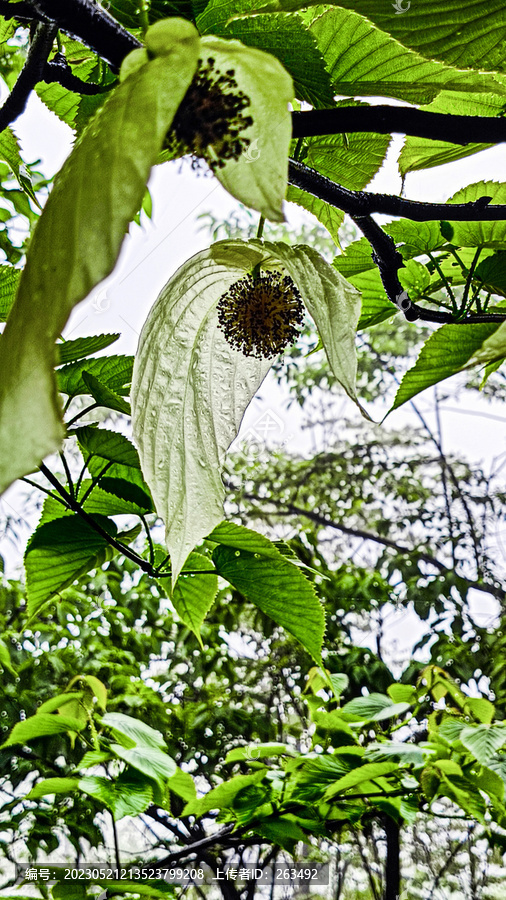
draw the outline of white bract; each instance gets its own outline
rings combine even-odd
[[[217,305],[222,295],[256,266],[290,275],[320,332],[332,370],[349,395],[355,399],[356,356],[353,338],[360,311],[360,295],[338,272],[310,248],[258,242],[222,241],[190,258],[167,283],[151,311],[142,332],[134,368],[131,399],[134,435],[138,446],[143,472],[152,492],[158,514],[165,522],[167,548],[171,557],[173,584],[192,548],[223,519],[224,488],[221,475],[225,453],[237,435],[245,411],[274,361],[246,356],[228,343],[219,327]]]

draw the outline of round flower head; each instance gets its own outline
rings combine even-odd
[[[196,168],[200,159],[204,159],[212,170],[223,168],[228,159],[238,159],[250,143],[250,139],[241,136],[241,132],[253,124],[252,116],[245,116],[242,111],[250,105],[250,99],[240,90],[234,77],[235,69],[229,69],[223,73],[216,68],[214,58],[209,57],[205,63],[200,59],[197,71],[174,118],[171,129],[165,141],[165,148],[175,152],[192,154]]]
[[[299,291],[291,278],[278,272],[274,272],[255,276],[250,273],[234,283],[220,299],[217,306],[219,326],[229,344],[240,351],[246,356],[261,358],[268,358],[276,356],[295,340],[304,318],[304,308]]]

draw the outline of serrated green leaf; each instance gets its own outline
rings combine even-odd
[[[111,810],[116,821],[127,815],[135,816],[145,811],[152,801],[153,789],[148,779],[139,777],[137,773],[127,769],[113,781],[107,778],[98,776],[85,776],[78,780],[79,789],[103,803]]]
[[[503,250],[506,239],[506,221],[496,221],[456,222],[451,220],[451,207],[449,207],[447,219],[451,221],[454,231],[453,243],[461,247],[491,247]],[[491,197],[491,204],[506,204],[506,183],[500,183],[492,181],[481,181],[461,189],[448,199],[448,204],[457,203],[461,204],[475,201],[483,197]]]
[[[73,340],[66,340],[57,344],[57,365],[63,365],[80,360],[109,346],[119,339],[120,333],[116,334],[107,334],[84,337]]]
[[[485,346],[487,339],[505,326],[492,323],[461,325],[445,325],[433,333],[425,343],[414,366],[405,373],[397,392],[391,411],[398,408],[422,391],[460,371],[472,357],[477,361],[488,361],[475,355],[484,352],[481,348]],[[497,355],[506,355],[506,344],[504,350]]]
[[[197,798],[197,793],[195,783],[190,773],[179,768],[174,774],[167,779],[167,788],[187,802]]]
[[[26,796],[26,799],[34,800],[47,795],[62,793],[69,793],[79,789],[79,779],[75,778],[61,777],[43,779],[35,785]]]
[[[297,204],[316,217],[321,224],[326,228],[337,245],[339,244],[338,235],[339,228],[344,220],[344,213],[317,197],[292,185],[288,185],[286,198],[288,202],[292,202]]]
[[[22,274],[17,295],[2,337],[2,355],[0,364],[0,490],[5,490],[16,478],[29,472],[49,453],[60,448],[64,432],[54,376],[55,344],[72,310],[114,267],[130,221],[141,205],[150,171],[160,150],[168,128],[194,74],[199,54],[198,34],[190,23],[174,20],[172,41],[165,28],[163,52],[146,62],[115,88],[76,145],[60,171],[31,240],[27,263]]]
[[[213,551],[213,561],[219,573],[247,598],[277,623],[294,635],[317,663],[321,663],[321,650],[325,625],[324,613],[313,587],[298,568],[279,554],[278,558],[237,550],[221,545]]]
[[[0,322],[4,322],[7,320],[16,292],[21,274],[21,271],[7,265],[0,265]]]
[[[372,693],[365,696],[354,698],[343,706],[340,711],[341,715],[348,721],[372,721],[377,714],[393,708],[393,702],[387,695],[376,693]]]
[[[370,133],[364,134],[354,132],[349,134],[325,135],[307,138],[304,142],[304,153],[300,160],[325,176],[349,189],[358,190],[368,185],[383,163],[391,140],[391,135]],[[347,101],[337,105],[355,106],[366,105],[358,102]]]
[[[36,615],[42,605],[57,593],[73,583],[75,579],[95,566],[109,546],[106,540],[80,517],[76,515],[72,517],[65,516],[45,523],[37,528],[29,542],[25,554],[25,566],[29,615]],[[98,516],[96,521],[107,531],[113,535],[116,531],[116,527],[112,521]]]
[[[276,57],[293,78],[295,95],[315,107],[329,107],[333,105],[333,92],[328,72],[315,40],[299,16],[269,16],[229,21],[232,14],[251,8],[251,0],[230,0],[224,4],[223,0],[210,0],[204,11],[197,19],[197,25],[202,35],[210,33],[230,39],[234,38],[251,47],[255,47],[271,54]]]
[[[502,86],[492,75],[471,73],[450,67],[434,60],[425,58],[386,34],[391,28],[380,30],[362,17],[360,3],[342,3],[349,9],[328,9],[313,20],[310,29],[315,36],[328,66],[336,94],[355,96],[381,96],[397,98],[411,103],[424,104],[430,103],[441,91],[496,91],[504,93]]]
[[[122,397],[105,385],[92,375],[84,371],[82,377],[88,391],[94,399],[98,406],[113,410],[128,415],[131,413],[130,405]]]
[[[137,451],[131,442],[123,435],[108,429],[91,426],[84,426],[79,428],[74,432],[84,457],[96,456],[102,459],[140,470],[140,463]]]
[[[209,558],[193,551],[189,556],[177,580],[170,597],[173,606],[184,624],[196,635],[200,642],[200,629],[205,618],[215,600],[218,589],[218,580],[217,575],[211,574],[198,575],[198,574],[185,575],[185,569],[204,569],[208,571],[213,568]]]

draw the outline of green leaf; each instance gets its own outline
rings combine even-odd
[[[324,797],[328,801],[347,790],[361,784],[398,771],[399,767],[397,763],[393,762],[374,762],[363,765],[356,768],[339,779],[326,790]]]
[[[463,0],[456,5],[454,0],[424,0],[423,4],[411,4],[408,15],[396,15],[389,4],[378,4],[377,0],[336,0],[330,4],[349,9],[369,19],[381,30],[391,35],[406,47],[412,48],[425,57],[480,70],[505,71],[505,63],[502,49],[506,36],[506,0]],[[291,12],[303,8],[320,5],[320,0],[271,0],[271,2],[255,4],[255,12]]]
[[[404,144],[398,159],[399,173],[404,176],[409,172],[423,170],[442,165],[473,155],[494,145],[481,143],[455,144],[443,141],[437,141],[415,136],[406,136]],[[504,107],[504,97],[490,94],[460,94],[456,92],[449,94],[443,92],[434,102],[423,108],[427,111],[437,113],[449,113],[457,115],[496,116],[501,114]]]
[[[493,724],[482,724],[472,727],[471,726],[463,728],[460,734],[460,741],[473,755],[482,764],[487,765],[495,755],[506,743],[506,725],[502,723],[497,723]]]
[[[156,748],[140,745],[133,748],[127,748],[119,744],[112,743],[110,747],[117,757],[127,762],[129,766],[157,782],[163,790],[166,780],[172,777],[177,772],[177,766],[173,759],[161,750]]]
[[[288,188],[286,197],[287,201],[295,203],[314,215],[318,220],[328,231],[335,243],[339,245],[338,236],[338,231],[344,220],[344,212],[334,207],[317,197],[292,185],[288,185]]]
[[[282,755],[297,756],[296,751],[288,745],[276,742],[267,743],[251,744],[245,747],[234,748],[228,752],[225,758],[225,763],[240,761],[248,761],[255,760],[266,757],[277,757]]]
[[[26,796],[26,799],[34,800],[49,795],[61,793],[69,793],[79,789],[79,779],[75,778],[61,777],[55,777],[42,780],[35,785]]]
[[[131,413],[129,404],[121,397],[93,376],[84,371],[82,377],[88,391],[99,406],[119,412],[128,415]]]
[[[141,205],[150,171],[160,150],[168,128],[194,74],[199,54],[198,35],[192,24],[174,19],[170,32],[163,28],[163,47],[160,53],[137,68],[114,89],[76,145],[60,171],[31,241],[27,262],[22,274],[17,295],[2,337],[2,356],[0,362],[0,492],[17,478],[29,472],[47,455],[60,447],[64,434],[54,375],[56,356],[55,344],[72,310],[114,267],[129,223]]]
[[[333,91],[323,58],[317,47],[316,41],[299,16],[269,16],[229,21],[230,16],[242,9],[246,11],[251,8],[250,0],[236,1],[210,0],[202,14],[197,19],[197,26],[202,34],[212,33],[221,37],[238,39],[247,46],[254,47],[269,53],[276,57],[293,78],[295,95],[315,107],[329,107],[333,105]]]
[[[409,704],[412,704],[416,702],[417,696],[416,690],[412,685],[396,683],[398,684],[391,684],[387,689],[387,693],[394,703],[405,702]]]
[[[362,17],[359,3],[344,3],[339,5],[351,7],[353,12],[343,9],[329,9],[314,19],[310,29],[315,36],[326,61],[336,94],[355,96],[383,96],[395,98],[418,104],[429,104],[441,91],[496,91],[504,94],[504,87],[491,75],[465,72],[424,57],[407,48],[384,32],[391,28],[379,30]],[[397,17],[389,15],[390,22]]]
[[[233,549],[223,545],[217,547],[213,553],[213,561],[219,574],[223,577],[267,615],[297,638],[317,663],[321,663],[321,650],[325,625],[323,609],[315,593],[314,588],[298,568],[280,554],[278,558]]]
[[[479,722],[486,724],[490,724],[494,718],[495,710],[494,704],[484,698],[476,698],[472,697],[467,699],[466,703],[466,707]]]
[[[484,289],[495,294],[499,294],[506,297],[506,251],[499,251],[480,261],[476,267],[474,274],[474,279],[482,282]]]
[[[0,265],[0,322],[6,321],[13,303],[21,274],[21,271],[7,265]]]
[[[80,517],[76,515],[72,517],[65,516],[43,524],[37,528],[29,542],[25,554],[25,566],[29,615],[34,616],[49,599],[70,585],[82,574],[104,561],[104,554],[110,547],[105,538]],[[116,534],[116,525],[110,520],[97,515],[96,522],[111,535]]]
[[[0,638],[0,666],[8,670],[11,674],[15,675],[17,674],[15,670],[12,666],[10,655],[8,648],[4,641]]]
[[[84,426],[76,429],[75,434],[84,457],[97,456],[102,459],[138,469],[140,469],[140,463],[137,451],[131,442],[122,434],[105,429],[92,426]]]
[[[399,407],[427,388],[457,373],[470,361],[489,361],[480,356],[488,338],[505,326],[492,323],[461,325],[445,325],[433,333],[425,343],[414,366],[405,373],[397,392],[391,411]],[[500,346],[497,355],[506,355],[506,345],[501,353]]]
[[[84,691],[69,691],[51,698],[40,706],[36,711],[36,715],[54,712],[67,703],[82,699],[84,696]]]
[[[397,742],[388,740],[380,743],[373,743],[368,745],[366,752],[366,759],[373,761],[379,761],[391,757],[395,757],[401,762],[407,765],[413,765],[416,767],[420,767],[424,765],[424,755],[422,750],[419,746],[409,743]]]
[[[184,624],[196,635],[200,642],[200,629],[205,618],[215,600],[218,589],[218,580],[217,575],[211,574],[198,575],[198,574],[185,575],[185,569],[204,569],[208,571],[212,568],[210,558],[193,551],[189,556],[177,580],[170,597],[173,606]]]
[[[140,778],[137,772],[126,770],[113,781],[107,778],[98,776],[85,776],[77,781],[79,789],[103,803],[111,810],[116,821],[127,815],[136,816],[144,812],[152,801],[153,789],[152,785],[147,778]]]
[[[502,250],[506,239],[506,221],[478,221],[476,222],[452,222],[454,233],[453,242],[461,247],[492,247]],[[488,196],[493,204],[506,204],[506,183],[499,183],[492,181],[481,181],[463,188],[456,192],[453,196],[449,198],[448,203],[468,203]],[[451,206],[447,217],[451,222]]]
[[[208,540],[240,551],[245,551],[276,559],[281,555],[289,559],[292,557],[287,556],[272,542],[262,534],[246,527],[230,521],[222,521],[208,536]]]
[[[84,358],[109,346],[117,340],[120,336],[119,332],[118,334],[110,334],[96,335],[80,338],[73,340],[66,340],[57,344],[57,349],[58,365],[63,365]]]
[[[344,718],[348,721],[370,721],[374,719],[377,714],[390,709],[394,706],[393,702],[388,696],[378,693],[372,693],[365,696],[357,697],[345,704],[340,711]]]
[[[207,813],[214,809],[220,809],[229,807],[238,793],[246,787],[253,785],[262,780],[266,773],[267,769],[263,767],[251,775],[239,775],[211,790],[201,798],[196,799],[187,803],[182,813],[183,816],[194,815],[201,817]]]
[[[174,774],[167,779],[167,788],[178,796],[188,802],[196,798],[197,795],[195,783],[190,773],[178,768]]]
[[[84,377],[94,376],[104,386],[117,393],[123,393],[125,389],[131,382],[134,358],[127,356],[114,356],[103,357],[70,363],[56,373],[58,390],[70,397],[74,397],[80,394],[86,394],[90,391]]]
[[[304,154],[300,157],[302,162],[334,181],[350,189],[359,190],[368,185],[383,163],[391,140],[390,135],[352,133],[345,135],[325,135],[304,139]],[[365,105],[357,102],[353,104],[348,101],[339,105],[354,106]]]
[[[83,726],[82,722],[72,717],[45,713],[47,714],[43,714],[35,715],[17,723],[12,730],[9,736],[1,746],[3,748],[17,744],[25,744],[38,738],[65,732],[80,732]]]
[[[166,744],[163,734],[140,720],[121,713],[108,713],[102,717],[102,724],[106,726],[111,730],[116,741],[120,743],[127,748],[140,747],[163,750],[166,749]]]
[[[277,820],[269,819],[265,819],[258,823],[250,823],[250,826],[255,833],[263,837],[273,844],[281,847],[290,853],[293,853],[295,844],[300,841],[306,841],[307,837],[300,827],[297,823],[286,818],[278,818]]]

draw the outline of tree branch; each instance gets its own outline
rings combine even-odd
[[[58,29],[54,24],[40,23],[36,26],[34,35],[29,48],[25,64],[10,94],[0,109],[0,133],[24,111],[30,94],[38,82],[42,80],[43,72]]]
[[[391,195],[349,190],[301,163],[290,159],[289,166],[289,182],[353,216],[362,216],[378,213],[395,216],[403,216],[411,220],[424,222],[440,219],[454,221],[501,221],[506,219],[506,204],[490,205],[491,197],[483,197],[468,204],[430,203],[415,201]]]
[[[494,117],[457,115],[429,112],[406,106],[398,107],[387,105],[352,106],[292,113],[293,131],[293,138],[345,133],[370,132],[385,134],[397,133],[463,145],[479,143],[497,143],[506,142],[506,119],[500,116]]]
[[[119,71],[124,58],[133,50],[142,46],[141,42],[125,29],[102,7],[89,0],[32,0],[32,6],[38,15],[54,23],[62,30],[82,41],[110,65],[115,71]]]
[[[276,508],[277,515],[295,515],[304,517],[325,528],[330,528],[352,537],[356,537],[366,541],[370,541],[395,550],[399,554],[413,557],[433,566],[443,574],[450,574],[452,570],[431,554],[423,551],[419,551],[390,539],[365,530],[352,528],[314,512],[290,503],[282,506],[270,498],[269,502]],[[468,587],[495,597],[500,601],[506,600],[506,590],[499,586],[480,581],[474,581],[458,574],[459,579],[463,581]],[[246,500],[258,501],[258,496],[247,493],[242,494]]]

